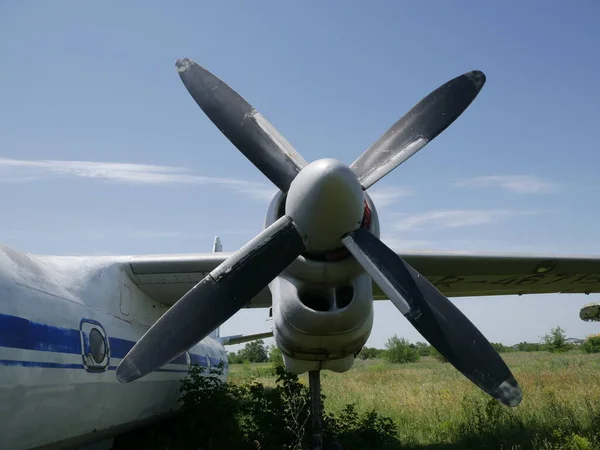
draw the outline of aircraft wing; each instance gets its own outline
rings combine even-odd
[[[428,279],[443,293],[449,297],[553,293],[600,293],[600,256],[574,256],[511,254],[446,252],[397,252],[400,256]],[[198,254],[134,256],[129,261],[131,279],[150,297],[166,305],[172,305],[192,287],[233,253],[202,253]],[[263,308],[272,306],[270,291],[266,288],[249,302],[246,308]],[[373,289],[375,300],[387,299],[385,295],[375,283]]]
[[[213,253],[133,256],[129,262],[131,278],[141,290],[154,300],[169,306],[173,305],[180,298],[233,253],[217,252]],[[271,306],[271,295],[269,289],[265,288],[247,304],[245,308],[263,308]]]
[[[555,293],[600,293],[600,256],[529,255],[525,254],[494,253],[438,252],[416,252],[412,253],[398,252],[401,257],[423,275],[444,294],[449,297]],[[374,295],[376,299],[386,299],[385,294],[374,284]]]

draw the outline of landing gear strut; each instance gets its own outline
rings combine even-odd
[[[320,370],[309,371],[309,384],[311,403],[312,434],[312,450],[323,450],[323,439],[322,420],[321,397],[320,374]]]
[[[341,446],[336,442],[330,442],[324,445],[323,438],[322,413],[321,404],[321,395],[320,370],[316,370],[312,371],[309,371],[309,386],[311,402],[312,435],[312,450],[343,450]]]

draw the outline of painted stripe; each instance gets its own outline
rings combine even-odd
[[[0,347],[0,360],[14,360],[36,362],[64,363],[73,364],[82,364],[83,362],[81,354],[73,354],[50,352],[35,350],[30,350],[14,348]]]
[[[0,366],[15,366],[30,367],[49,368],[72,369],[83,369],[85,368],[83,364],[74,364],[62,363],[50,362],[34,361],[12,360],[0,360]],[[183,370],[181,369],[158,369],[153,372],[181,373],[187,373],[188,369]],[[109,366],[107,370],[116,370],[118,366]]]
[[[176,373],[187,373],[188,371],[188,369],[183,370],[181,369],[158,369],[152,372],[157,372]],[[115,371],[117,368],[117,366],[109,366],[108,369],[110,371]]]
[[[133,347],[135,343],[131,341],[115,337],[108,337],[111,357],[120,358],[124,358],[127,354]]]
[[[209,357],[210,362],[211,366],[216,366],[220,364],[221,360],[222,359],[214,358]]]
[[[25,350],[58,353],[81,356],[81,336],[79,330],[58,327],[30,321],[22,317],[0,314],[0,350],[14,349],[19,351],[18,355],[8,355],[1,351],[5,359],[0,359],[0,365],[15,365],[32,367],[84,369],[84,365],[64,362],[48,361],[55,358],[33,354],[26,358],[21,352]],[[136,342],[109,336],[110,358],[123,359]],[[187,372],[187,361],[185,353],[172,360],[169,364],[182,365],[186,366],[185,370],[177,368],[164,368],[156,370],[163,372]],[[208,367],[209,357],[190,353],[192,364],[197,364],[204,367]],[[219,364],[220,359],[210,358],[211,365]],[[114,370],[117,366],[111,366],[108,370]]]
[[[0,360],[0,365],[7,366],[37,367],[46,368],[74,369],[84,369],[83,364],[71,364],[50,362],[30,361],[8,360]]]
[[[208,367],[208,358],[205,356],[193,354],[191,354],[191,360],[192,364],[196,364],[203,367]]]
[[[20,317],[0,314],[0,347],[18,348],[22,349],[74,354],[81,354],[81,340],[79,330],[75,330],[47,325],[30,321]]]

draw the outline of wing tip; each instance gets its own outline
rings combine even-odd
[[[123,359],[117,368],[116,372],[116,376],[117,380],[121,383],[128,383],[136,380],[142,376],[142,374],[138,368],[132,363],[127,359]]]
[[[181,73],[189,70],[195,63],[191,60],[187,58],[180,58],[178,59],[177,59],[175,64],[177,72]]]
[[[499,401],[507,406],[512,407],[516,407],[521,403],[522,399],[522,391],[517,382],[515,378],[512,376],[500,384],[496,390],[495,396]]]
[[[465,76],[474,84],[477,91],[480,91],[484,85],[487,79],[486,75],[481,71],[479,70],[473,70],[473,71],[466,73]]]

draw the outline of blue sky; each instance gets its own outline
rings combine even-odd
[[[0,2],[0,197],[3,208],[0,242],[21,250],[49,254],[136,254],[210,251],[214,234],[221,236],[225,251],[234,251],[260,231],[273,187],[208,120],[187,93],[174,68],[175,59],[187,56],[214,72],[255,106],[309,161],[328,156],[350,163],[430,90],[464,72],[478,68],[487,74],[487,83],[479,97],[454,124],[419,153],[372,188],[380,214],[383,239],[394,248],[600,254],[598,120],[600,116],[598,3],[592,0],[575,2],[419,2],[246,2],[130,2],[30,1],[5,0]],[[454,302],[492,340],[509,344],[524,340],[534,341],[556,324],[577,338],[599,330],[599,325],[582,323],[577,316],[580,306],[599,297],[576,295],[458,298]],[[381,347],[388,337],[396,333],[415,341],[422,338],[389,302],[378,302],[370,345]],[[221,328],[223,334],[262,331],[267,325],[264,309],[239,312]]]

